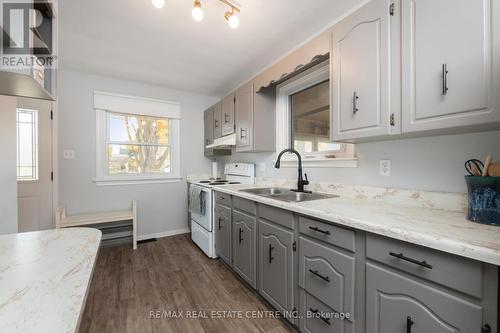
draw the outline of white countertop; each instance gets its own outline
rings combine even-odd
[[[467,221],[463,212],[453,212],[444,210],[416,207],[412,207],[344,197],[326,199],[295,203],[286,202],[238,191],[239,189],[265,187],[261,185],[227,185],[215,188],[215,190],[295,212],[301,214],[357,229],[420,245],[442,251],[496,265],[500,265],[500,227],[479,224]]]
[[[77,331],[81,316],[84,310],[86,297],[90,283],[99,247],[102,232],[96,229],[86,228],[69,228],[5,235],[0,235],[0,332],[49,332],[53,333]]]

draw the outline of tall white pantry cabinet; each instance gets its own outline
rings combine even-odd
[[[340,22],[332,28],[331,39],[332,141],[364,141],[396,135],[437,134],[500,128],[500,2],[491,0],[402,0],[398,1],[374,0]]]

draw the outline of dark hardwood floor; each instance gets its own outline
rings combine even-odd
[[[246,318],[246,311],[260,310],[267,311],[272,309],[244,284],[226,267],[218,260],[209,259],[191,242],[189,233],[160,239],[155,242],[140,244],[135,252],[128,245],[101,248],[96,265],[80,328],[80,333],[131,332],[268,332],[276,333],[293,332],[292,328],[279,319],[274,318],[260,319]],[[240,310],[244,318],[226,319],[210,318],[215,310],[220,315],[232,310]],[[197,314],[208,315],[208,319],[196,318],[186,318],[188,311],[205,311]],[[183,311],[182,318],[166,318],[170,311]],[[153,319],[150,311],[161,311],[155,314],[163,318]]]

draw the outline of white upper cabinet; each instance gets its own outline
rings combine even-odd
[[[492,13],[492,0],[403,0],[402,5],[402,77],[403,101],[402,124],[403,132],[427,131],[482,124],[499,121],[500,113],[494,106],[492,67],[493,54],[492,39],[492,18],[499,20]]]
[[[332,28],[331,61],[331,75],[332,141],[354,141],[361,138],[383,136],[398,133],[399,127],[391,125],[392,104],[391,97],[391,85],[393,81],[391,77],[391,47],[394,47],[391,32],[391,2],[386,0],[374,0],[336,25]]]

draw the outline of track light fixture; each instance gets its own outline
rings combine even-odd
[[[224,17],[227,21],[229,26],[233,29],[239,28],[240,20],[238,15],[240,12],[240,6],[234,3],[230,0],[218,0],[231,8],[230,10],[225,12]],[[194,3],[192,11],[192,16],[195,21],[203,21],[204,15],[201,4],[201,0],[194,0]],[[162,8],[165,4],[165,0],[152,0],[153,5],[158,8]]]

